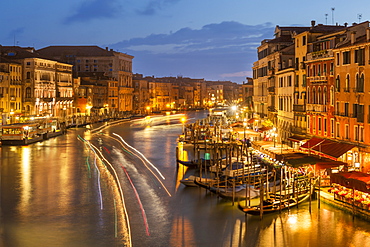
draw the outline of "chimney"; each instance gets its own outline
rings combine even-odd
[[[315,20],[311,20],[311,26],[314,27],[315,25]]]
[[[355,33],[356,35],[356,31],[352,31],[351,34],[351,44],[354,44],[356,40]]]
[[[108,51],[108,47],[106,47],[107,52]]]
[[[370,39],[370,30],[369,26],[366,30],[366,39],[369,43]]]

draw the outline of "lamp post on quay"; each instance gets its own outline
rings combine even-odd
[[[180,119],[182,123],[182,134],[186,135],[185,134],[185,127],[186,117],[183,117]]]

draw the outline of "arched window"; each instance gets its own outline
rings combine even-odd
[[[345,92],[349,92],[350,90],[350,78],[349,73],[346,77],[345,84]]]
[[[321,87],[318,88],[317,99],[317,104],[322,104],[322,100]]]
[[[357,89],[356,87],[357,92],[364,92],[364,76],[363,72],[358,80],[357,87]]]
[[[326,105],[328,104],[328,99],[327,101],[328,97],[327,93],[327,89],[328,88],[324,87],[323,94],[323,104]]]
[[[27,87],[25,91],[25,97],[27,98],[31,98],[32,97],[31,94],[31,88],[29,87]]]
[[[339,74],[336,78],[335,86],[335,90],[336,92],[340,92],[340,77]]]
[[[310,99],[311,95],[311,93],[310,89],[311,91],[310,87],[307,87],[307,99],[306,97],[307,101],[306,103],[309,104],[311,103],[311,97]]]
[[[330,105],[333,106],[334,106],[334,98],[335,100],[334,95],[334,87],[331,87],[330,90]]]
[[[317,101],[316,94],[316,90],[314,87],[312,90],[312,95],[311,102],[312,104],[316,104],[316,99]]]

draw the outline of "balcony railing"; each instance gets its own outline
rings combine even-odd
[[[276,110],[275,106],[268,106],[268,111],[271,112],[277,112],[277,108]]]
[[[305,105],[300,105],[294,104],[293,107],[293,111],[296,112],[306,112],[306,108]]]
[[[326,58],[333,57],[333,51],[331,50],[322,50],[313,52],[307,54],[307,61],[313,60],[321,58]]]
[[[318,112],[327,112],[327,107],[326,105],[314,104],[307,104],[307,111]]]
[[[272,86],[267,88],[268,92],[275,92],[275,86]]]

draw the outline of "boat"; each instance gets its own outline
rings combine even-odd
[[[39,124],[37,123],[17,123],[15,124],[7,125],[3,125],[2,128],[2,138],[1,136],[2,145],[26,145],[43,140],[43,136],[44,132],[42,132],[39,128]]]
[[[254,185],[250,184],[241,184],[243,185],[230,186],[232,187],[225,188],[221,187],[219,188],[215,187],[211,187],[210,190],[211,191],[218,194],[221,197],[225,199],[232,200],[244,200],[248,198],[251,199],[259,197],[260,195],[261,188],[258,184]],[[279,185],[280,181],[276,181],[274,182],[269,182],[268,186],[268,190],[271,191],[279,191],[280,187]],[[266,190],[266,183],[264,183],[264,187]]]
[[[207,178],[202,178],[192,175],[190,175],[190,176],[179,181],[183,184],[188,187],[196,187],[198,186],[196,182],[195,184],[195,181],[201,181],[203,183],[217,182],[216,181],[215,179]]]
[[[284,190],[274,193],[269,193],[268,199],[263,200],[262,209],[260,205],[254,206],[242,206],[239,202],[238,207],[242,212],[247,214],[254,215],[260,215],[262,210],[262,214],[278,212],[284,210],[294,207],[303,202],[309,199],[313,191],[313,187],[311,188],[307,188],[304,190],[300,190],[294,193],[291,189],[289,190]]]
[[[224,186],[225,181],[223,181],[219,179],[201,178],[203,179],[195,179],[194,182],[197,186],[207,189],[210,189],[210,187],[214,187],[218,185],[220,186]]]
[[[28,122],[24,123],[18,123],[7,125],[2,125],[2,134],[1,139],[2,145],[26,145],[30,144],[51,138],[65,133],[65,127],[61,128],[61,127],[57,119],[48,119],[48,120]]]
[[[198,165],[196,161],[187,161],[179,160],[178,158],[177,162],[185,166],[190,167],[196,167]]]

